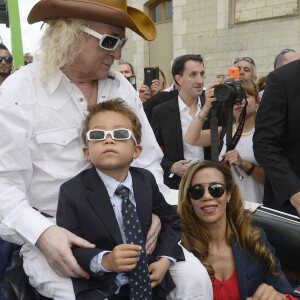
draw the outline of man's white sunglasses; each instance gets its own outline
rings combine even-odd
[[[105,34],[103,35],[83,25],[82,30],[85,32],[93,36],[98,39],[99,39],[99,46],[103,49],[107,50],[108,51],[113,51],[118,47],[119,47],[123,48],[125,45],[128,39],[127,37],[120,38],[107,34]]]
[[[132,138],[135,144],[137,144],[137,141],[133,134],[129,129],[123,128],[120,128],[109,131],[104,130],[100,129],[96,129],[90,130],[87,132],[87,140],[90,141],[101,141],[106,139],[108,134],[110,134],[113,140],[127,140],[131,138]]]

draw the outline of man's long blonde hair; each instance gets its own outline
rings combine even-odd
[[[47,28],[43,37],[41,41],[41,50],[40,59],[42,62],[42,68],[41,77],[43,81],[47,80],[54,77],[57,73],[58,69],[66,68],[69,64],[73,62],[75,56],[82,50],[88,36],[86,33],[81,30],[82,25],[84,24],[84,20],[72,19],[60,19],[56,20],[47,22]]]

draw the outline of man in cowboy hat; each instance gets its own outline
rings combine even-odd
[[[60,185],[89,166],[82,153],[82,142],[80,138],[83,121],[87,112],[87,106],[121,96],[139,117],[142,124],[142,140],[143,152],[133,165],[149,169],[155,176],[163,194],[167,195],[168,191],[162,182],[162,171],[160,165],[162,155],[136,92],[127,80],[119,73],[110,71],[115,59],[121,59],[121,51],[127,40],[125,36],[125,28],[129,28],[145,39],[151,41],[157,36],[154,24],[143,12],[128,6],[126,0],[41,0],[32,9],[28,17],[29,24],[41,21],[48,23],[41,45],[41,55],[39,61],[27,65],[7,79],[0,91],[0,124],[1,130],[0,149],[0,235],[11,241],[21,244],[25,243],[22,250],[25,271],[29,275],[31,284],[41,293],[49,298],[71,300],[75,298],[71,281],[68,277],[81,277],[88,278],[89,274],[80,267],[71,252],[71,247],[95,247],[88,242],[57,226],[55,222],[58,194]],[[201,281],[195,288],[187,285],[183,287],[191,294],[195,289],[192,299],[210,299],[196,296],[201,293]],[[146,246],[150,253],[154,247],[157,235],[152,233]],[[188,299],[181,291],[184,299]]]

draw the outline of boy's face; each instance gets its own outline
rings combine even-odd
[[[92,164],[102,172],[118,180],[115,175],[122,174],[127,176],[128,169],[132,159],[138,158],[139,155],[142,149],[141,145],[135,145],[135,144],[132,138],[125,140],[116,140],[112,139],[111,135],[107,133],[106,139],[101,141],[88,141],[88,145],[83,150],[85,155],[92,163]],[[131,122],[129,118],[120,113],[111,111],[106,111],[104,112],[100,112],[92,117],[89,126],[89,130],[96,129],[102,129],[107,131],[121,128],[125,128],[133,131]]]

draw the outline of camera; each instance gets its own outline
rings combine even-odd
[[[232,80],[228,80],[224,82],[224,84],[217,85],[214,90],[214,96],[216,99],[216,101],[223,102],[228,105],[232,105],[240,102],[245,98],[246,94],[244,89],[242,85],[237,81]]]

